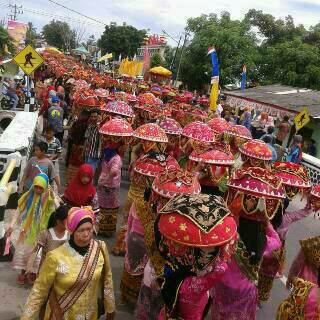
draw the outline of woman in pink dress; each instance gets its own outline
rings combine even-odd
[[[287,288],[291,287],[293,279],[296,277],[306,280],[319,286],[319,276],[320,264],[319,260],[320,252],[320,236],[310,238],[306,239],[300,241],[301,248],[298,254],[294,260],[289,271],[287,283]],[[317,186],[313,186],[310,195],[310,209],[307,211],[311,211],[311,209],[316,212],[320,211],[320,185],[315,185]],[[317,213],[316,215],[314,216],[318,217]]]
[[[144,229],[145,239],[150,239],[155,237],[149,236],[148,228],[144,228],[152,222],[153,224],[158,214],[158,213],[167,202],[173,197],[182,194],[192,194],[196,195],[200,193],[201,188],[198,179],[198,175],[180,169],[170,168],[156,177],[152,185],[152,192],[148,204],[150,215],[147,219],[147,224],[145,221],[141,221]],[[145,320],[158,319],[160,312],[164,305],[160,288],[158,284],[155,269],[150,259],[149,260],[145,267],[143,280],[140,291],[138,300],[135,311],[135,320]],[[190,289],[189,282],[183,290]],[[147,251],[149,247],[146,245]]]
[[[222,276],[215,284],[210,291],[213,303],[212,306],[212,320],[231,320],[235,319],[240,320],[252,320],[256,319],[256,312],[258,304],[258,279],[260,266],[263,258],[264,252],[266,257],[274,250],[280,246],[279,239],[274,231],[270,222],[283,202],[284,196],[284,191],[280,180],[269,170],[255,167],[239,170],[235,172],[233,178],[229,180],[228,186],[227,201],[228,206],[234,216],[238,217],[238,231],[240,238],[238,242],[237,251],[231,259],[228,270]]]
[[[126,250],[124,268],[121,279],[120,289],[122,300],[126,300],[132,303],[136,303],[139,295],[141,283],[143,277],[144,269],[147,263],[148,259],[147,249],[145,243],[144,226],[142,222],[147,213],[145,209],[148,206],[145,200],[145,194],[147,194],[154,178],[159,174],[169,168],[178,169],[179,166],[176,160],[172,157],[153,151],[152,151],[147,154],[142,156],[135,162],[132,180],[139,182],[139,190],[132,190],[133,199],[133,203],[130,209],[128,221],[128,226],[126,238]]]
[[[107,237],[111,237],[114,232],[116,231],[117,219],[120,203],[120,190],[121,176],[122,160],[123,152],[126,146],[124,148],[120,147],[113,149],[108,148],[104,150],[104,158],[102,164],[102,170],[100,176],[98,180],[98,186],[97,191],[100,210],[99,235]]]
[[[234,252],[236,233],[236,224],[234,220],[221,197],[204,194],[197,195],[182,195],[174,197],[161,209],[154,225],[156,246],[164,260],[161,268],[162,272],[156,276],[160,287],[165,306],[160,315],[159,319],[169,319],[200,320],[205,317],[206,309],[209,299],[209,289],[215,286],[228,268],[227,263]]]

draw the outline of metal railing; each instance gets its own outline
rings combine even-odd
[[[310,179],[313,184],[320,184],[320,160],[317,158],[304,153],[303,152],[302,162],[301,162],[303,166],[307,169]]]
[[[15,152],[7,156],[7,162],[6,169],[0,181],[0,261],[4,261],[12,259],[12,254],[8,254],[7,256],[3,256],[4,252],[6,243],[5,234],[4,217],[10,195],[17,192],[18,186],[18,181],[21,164],[21,160],[22,158],[20,152]]]

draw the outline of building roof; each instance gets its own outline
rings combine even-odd
[[[320,118],[320,91],[315,91],[308,89],[304,89],[287,86],[279,85],[270,85],[268,86],[262,86],[246,89],[244,93],[240,90],[235,91],[225,92],[228,95],[230,95],[271,105],[276,106],[299,113],[301,111],[307,106],[310,116],[314,118]]]
[[[90,53],[82,44],[81,46],[73,50],[73,51],[83,54],[88,54]]]

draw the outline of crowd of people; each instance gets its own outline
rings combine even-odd
[[[286,114],[276,127],[273,118],[264,112],[255,116],[248,106],[234,112],[222,99],[216,112],[209,110],[209,101],[204,97],[191,101],[190,93],[176,89],[167,84],[150,83],[126,78],[115,79],[101,75],[69,58],[47,55],[45,67],[39,70],[35,79],[37,97],[40,102],[38,137],[33,156],[27,163],[19,188],[21,193],[16,214],[6,232],[6,237],[10,237],[14,229],[19,229],[12,266],[20,271],[16,282],[23,286],[28,281],[32,286],[21,320],[49,319],[94,320],[105,314],[105,319],[115,319],[116,303],[127,303],[135,306],[135,320],[182,319],[242,320],[255,319],[258,307],[269,300],[274,279],[282,275],[285,263],[286,235],[292,224],[320,209],[320,187],[311,184],[307,171],[300,163],[302,156],[302,137],[295,134],[287,155],[279,155],[275,146],[282,146],[290,132],[290,119]],[[288,298],[278,307],[276,320],[308,320],[320,318],[319,297],[319,268],[318,249],[319,237],[301,240],[301,248],[290,270],[287,286],[290,290]],[[121,301],[115,301],[112,273],[108,250],[103,239],[116,235],[116,241],[111,254],[124,256],[120,287]],[[120,186],[124,170],[129,172],[130,185],[124,205],[120,203]],[[65,161],[67,168],[66,182],[61,181],[59,173],[59,159]]]

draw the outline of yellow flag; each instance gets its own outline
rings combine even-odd
[[[217,108],[217,103],[219,91],[219,78],[218,76],[216,77],[212,77],[211,83],[212,85],[210,99],[210,110],[215,112]]]

